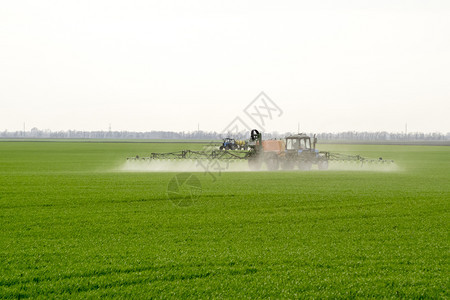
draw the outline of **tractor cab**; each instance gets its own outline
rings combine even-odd
[[[289,152],[299,152],[308,151],[306,152],[314,151],[315,146],[313,142],[313,147],[311,144],[311,138],[305,134],[296,134],[298,135],[294,135],[286,137],[286,151]]]

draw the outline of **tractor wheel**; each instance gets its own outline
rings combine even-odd
[[[312,163],[307,161],[301,161],[298,166],[299,168],[299,170],[306,171],[310,170],[312,166]]]
[[[321,160],[323,161],[319,161],[318,164],[318,169],[321,170],[327,170],[328,168],[328,161],[326,160]]]
[[[249,169],[253,171],[256,171],[260,169],[262,164],[262,161],[258,158],[249,158],[248,161]]]
[[[276,155],[272,155],[266,159],[266,163],[268,170],[273,171],[278,170],[279,168],[279,160],[277,156]]]
[[[225,147],[221,146],[220,145],[219,150],[224,150],[224,148]]]

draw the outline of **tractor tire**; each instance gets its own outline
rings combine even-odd
[[[279,169],[279,160],[277,155],[272,155],[268,157],[267,156],[266,161],[267,169],[271,171],[274,171]]]
[[[301,161],[298,166],[299,168],[299,170],[304,171],[309,171],[311,169],[312,165],[312,163],[307,161]]]
[[[224,148],[225,147],[221,146],[220,145],[219,150],[224,150]]]
[[[321,170],[327,170],[328,168],[328,161],[326,160],[321,160],[323,161],[319,161],[318,164],[318,169]]]

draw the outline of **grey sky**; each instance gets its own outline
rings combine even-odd
[[[265,128],[270,131],[294,131],[299,121],[302,130],[307,132],[338,131],[402,131],[407,121],[409,131],[450,132],[450,1],[170,1],[109,1],[2,1],[0,13],[0,130],[20,130],[24,121],[28,128],[53,129],[106,130],[111,122],[113,130],[164,130],[187,131],[196,129],[221,131],[263,90],[283,109],[283,116]]]

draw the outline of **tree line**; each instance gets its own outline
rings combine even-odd
[[[249,132],[229,133],[224,133],[200,131],[184,132],[162,131],[135,132],[133,131],[85,131],[73,130],[61,131],[41,130],[37,128],[33,128],[28,131],[6,131],[0,132],[0,138],[18,138],[49,139],[179,139],[202,140],[219,140],[227,137],[231,137],[237,139],[248,139]],[[318,139],[324,141],[450,141],[450,132],[445,134],[437,132],[433,133],[426,133],[416,132],[406,133],[372,132],[365,132],[347,131],[349,132],[327,133],[320,133],[316,134]],[[284,133],[272,132],[270,133],[264,133],[264,138],[282,138],[296,133],[288,132]],[[309,136],[314,136],[310,132]]]

